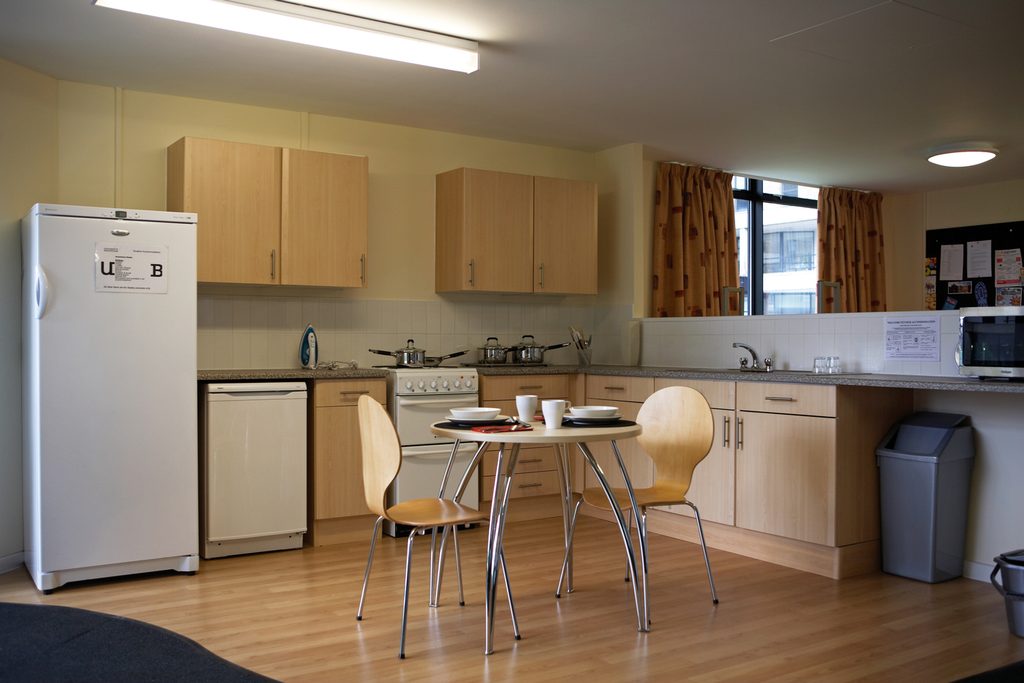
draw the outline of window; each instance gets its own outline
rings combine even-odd
[[[733,191],[738,243],[740,283],[747,295],[743,308],[746,314],[788,314],[813,313],[816,309],[817,257],[817,188],[790,183],[734,176]]]

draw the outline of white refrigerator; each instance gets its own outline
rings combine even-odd
[[[163,570],[193,572],[198,569],[198,472],[196,322],[196,214],[37,204],[22,221],[23,269],[23,413],[25,562],[38,589],[49,592],[67,582]]]

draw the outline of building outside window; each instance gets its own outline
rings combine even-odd
[[[740,284],[745,293],[744,314],[787,314],[814,313],[816,308],[817,256],[817,188],[790,183],[734,176],[733,187],[739,257]]]

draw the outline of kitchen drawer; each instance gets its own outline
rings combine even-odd
[[[525,394],[535,394],[542,398],[569,398],[569,377],[565,375],[518,375],[516,376],[481,376],[480,381],[480,397],[481,405],[494,405],[493,401],[503,399],[510,399],[514,402],[515,396]]]
[[[594,375],[587,377],[586,393],[588,402],[595,400],[609,400],[631,402],[643,402],[654,392],[654,378],[646,377],[604,376]]]
[[[520,472],[517,466],[517,471],[513,478],[510,498],[522,498],[555,494],[559,493],[558,477],[556,471],[530,472]],[[481,501],[490,501],[492,497],[495,476],[483,476],[481,480]]]
[[[737,410],[828,417],[836,417],[836,387],[811,385],[756,382],[739,382],[736,386]]]
[[[554,447],[549,445],[530,448],[521,448],[516,467],[516,477],[522,473],[542,471],[556,471],[555,452]],[[492,477],[496,470],[498,448],[494,446],[486,451],[483,457],[483,462],[481,472]]]
[[[372,379],[370,380],[315,380],[313,388],[313,400],[316,407],[344,406],[355,405],[361,395],[367,394],[383,404],[386,400],[386,382],[382,379]]]
[[[680,379],[665,379],[659,378],[654,381],[654,391],[673,386],[682,386],[692,388],[701,393],[708,402],[711,408],[730,410],[735,408],[735,382],[729,381]]]

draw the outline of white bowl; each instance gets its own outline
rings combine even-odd
[[[479,419],[483,420],[490,419],[495,419],[499,414],[500,408],[476,407],[468,408],[456,408],[450,409],[450,413],[453,418],[460,419]]]
[[[574,406],[570,408],[570,414],[575,417],[593,418],[608,417],[614,416],[619,412],[618,408],[610,406]]]

